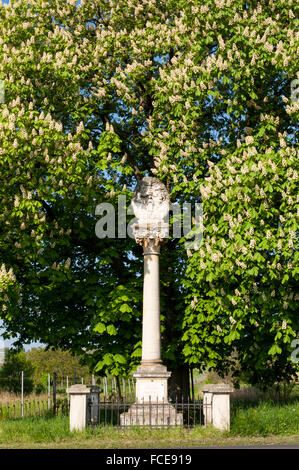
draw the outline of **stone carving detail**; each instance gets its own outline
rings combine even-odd
[[[137,222],[137,223],[133,225],[133,232],[136,240],[143,239],[167,239],[169,235],[169,221],[168,217],[169,213],[169,194],[164,184],[156,178],[150,177],[144,177],[137,185],[134,192],[132,200],[132,205]]]

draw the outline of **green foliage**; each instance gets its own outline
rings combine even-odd
[[[3,365],[0,371],[0,389],[6,391],[14,393],[21,393],[21,372],[24,371],[23,388],[24,394],[28,394],[32,392],[34,387],[34,383],[32,377],[34,372],[34,368],[31,362],[26,359],[25,351],[21,351],[17,353],[8,349],[5,354],[5,360]]]
[[[26,357],[32,364],[34,368],[34,375],[33,377],[36,388],[42,392],[47,390],[48,384],[48,374],[50,374],[52,383],[53,374],[55,371],[58,381],[59,386],[59,379],[65,379],[67,375],[72,379],[76,373],[77,378],[84,378],[86,382],[90,382],[90,375],[88,367],[80,363],[80,357],[72,355],[69,351],[65,351],[57,349],[51,349],[47,350],[41,347],[33,348],[26,352]]]
[[[38,395],[44,393],[46,393],[48,390],[48,374],[46,373],[42,373],[35,382],[35,393]]]

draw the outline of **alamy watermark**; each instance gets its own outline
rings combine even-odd
[[[291,361],[294,363],[298,363],[299,361],[299,338],[295,339],[291,342],[291,347],[294,348],[294,349],[291,354]]]
[[[290,99],[291,98],[292,103],[297,103],[299,100],[299,79],[293,79],[290,85],[291,91]]]
[[[168,236],[171,228],[171,237],[181,239],[183,237],[185,249],[191,249],[198,250],[202,242],[203,236],[203,212],[201,203],[195,203],[193,209],[191,203],[185,203],[181,206],[178,204],[170,204],[168,214],[164,215],[162,225],[164,234],[166,226]],[[126,238],[127,236],[133,239],[135,238],[134,231],[134,227],[139,225],[139,220],[135,217],[127,223],[127,215],[134,215],[132,204],[127,207],[126,195],[119,195],[117,205],[117,214],[116,216],[115,206],[111,203],[102,203],[96,206],[95,215],[102,217],[97,221],[95,228],[95,233],[98,238]],[[152,222],[149,218],[148,223],[148,227],[152,226]]]

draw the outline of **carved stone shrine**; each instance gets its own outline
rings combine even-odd
[[[159,274],[159,259],[161,243],[168,241],[169,233],[169,194],[163,183],[154,177],[145,177],[137,185],[133,195],[132,205],[137,222],[132,227],[136,242],[143,247],[144,265],[143,306],[142,337],[142,357],[141,364],[133,375],[136,379],[136,400],[127,413],[121,414],[121,425],[182,425],[182,413],[177,413],[175,408],[168,401],[168,379],[171,374],[163,364],[161,358],[160,309]]]

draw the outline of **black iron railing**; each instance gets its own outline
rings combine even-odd
[[[98,405],[89,405],[97,408],[90,409],[89,414],[88,424],[92,425],[124,427],[135,426],[165,427],[176,426],[191,428],[200,425],[204,425],[206,421],[205,417],[211,413],[211,404],[204,404],[202,400],[198,399],[191,400],[190,398],[166,402],[161,402],[149,399],[146,403],[142,401],[138,403],[124,396],[120,399],[114,398],[109,398],[101,396]]]

